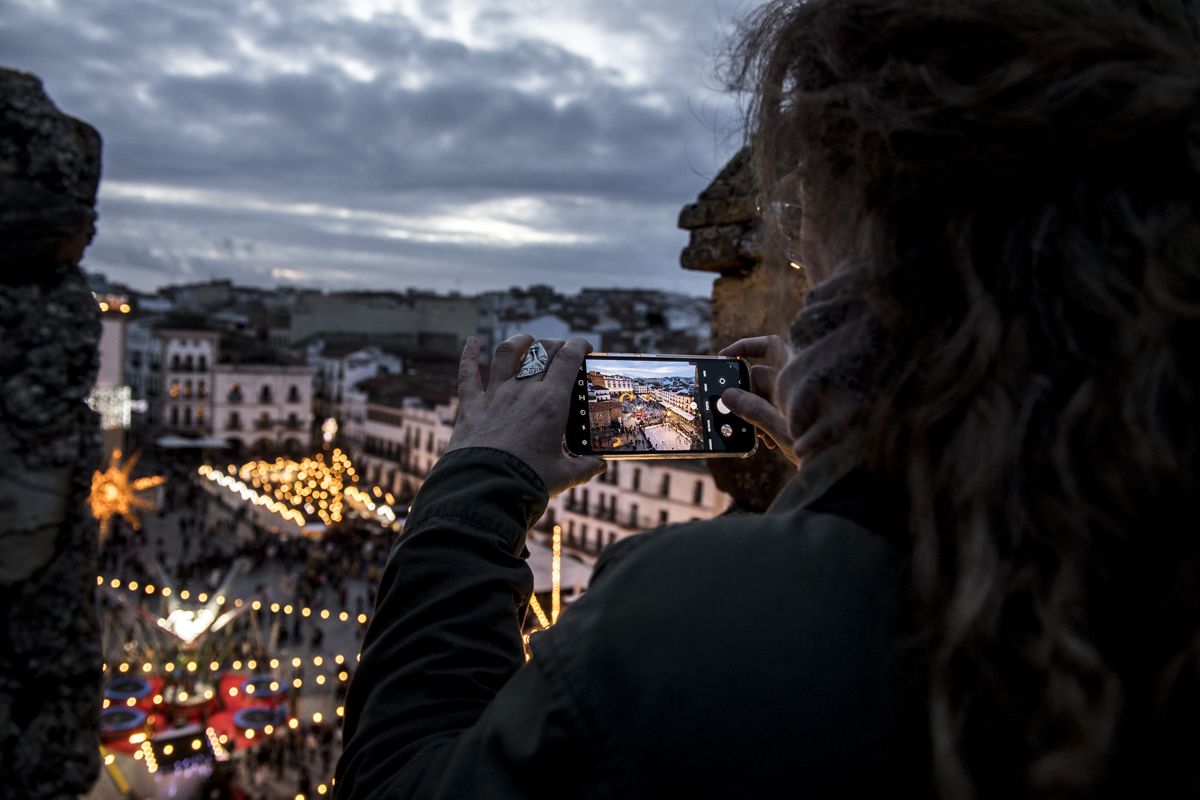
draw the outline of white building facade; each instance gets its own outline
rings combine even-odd
[[[335,420],[339,428],[340,440],[352,451],[362,433],[354,426],[362,426],[365,399],[356,392],[356,387],[364,381],[386,374],[401,374],[405,365],[401,358],[376,346],[346,347],[338,343],[322,343],[309,349],[307,360],[314,372],[314,395],[313,406],[315,426],[319,429],[329,417]]]
[[[593,561],[604,547],[632,534],[664,525],[714,517],[726,511],[732,498],[718,489],[710,471],[702,460],[611,461],[605,474],[552,499],[535,536],[546,536],[554,524],[560,525],[562,546],[585,561]],[[457,413],[457,400],[431,406],[414,400],[399,407],[372,403],[367,406],[362,448],[354,454],[361,474],[369,482],[393,493],[402,502],[409,503],[448,444]]]
[[[158,329],[156,335],[160,342],[162,385],[161,415],[158,421],[160,429],[185,434],[206,436],[212,432],[212,395],[213,373],[219,354],[220,334],[214,330]]]
[[[213,370],[219,355],[220,334],[214,331],[177,328],[156,328],[152,319],[132,322],[125,331],[125,373],[134,401],[146,401],[146,421],[154,431],[206,437],[211,431]]]
[[[546,516],[546,526],[561,525],[563,547],[586,560],[592,560],[609,544],[636,533],[666,525],[714,517],[725,512],[733,498],[717,489],[711,473],[702,460],[610,460],[604,474],[551,500]]]
[[[232,452],[257,454],[278,453],[300,454],[311,449],[313,386],[313,369],[304,365],[252,364],[218,364],[214,374],[212,435],[227,440]]]
[[[362,430],[362,447],[358,454],[359,469],[366,479],[406,502],[417,492],[431,469],[448,445],[458,410],[457,398],[443,404],[427,404],[414,397],[399,407],[368,403]]]

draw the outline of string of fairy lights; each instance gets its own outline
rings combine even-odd
[[[334,448],[327,462],[324,452],[297,461],[281,457],[271,461],[260,460],[248,461],[240,466],[229,464],[224,473],[208,464],[198,467],[198,475],[301,528],[314,524],[332,525],[342,521],[347,509],[351,509],[387,528],[396,528],[395,497],[377,486],[368,491],[356,485],[359,477],[349,458],[342,450]]]
[[[210,726],[204,730],[204,740],[194,737],[188,744],[180,743],[180,747],[190,747],[191,751],[199,752],[203,747],[206,739],[216,759],[221,760],[229,759],[230,753],[226,747],[229,737],[225,734],[218,734],[214,728]],[[144,761],[150,774],[155,774],[159,768],[157,756],[149,738],[145,732],[130,735],[130,743],[139,746],[132,754],[134,761]],[[116,768],[116,755],[101,744],[100,749],[103,765],[113,773],[118,781],[118,787],[123,791],[128,791],[128,783]],[[315,788],[316,795],[323,796],[331,792],[337,781],[331,777],[328,782],[319,784]],[[174,755],[175,744],[169,743],[162,746],[163,756]],[[300,724],[298,718],[290,718],[285,726],[292,730],[298,729]],[[315,723],[319,724],[324,717],[317,711],[313,716]],[[268,725],[262,730],[268,736],[274,733],[273,726]],[[298,793],[293,800],[306,800],[305,794]],[[248,738],[253,739],[254,730],[248,730],[245,734]]]
[[[238,467],[230,464],[224,473],[208,465],[199,468],[198,475],[301,528],[314,524],[332,525],[341,521],[348,509],[373,519],[383,527],[398,530],[394,496],[377,486],[368,491],[354,485],[359,479],[347,455],[335,449],[327,463],[323,454],[301,460],[250,461]],[[325,656],[255,659],[168,661],[160,665],[165,674],[196,673],[206,667],[209,672],[277,670],[288,663],[297,671],[291,679],[272,680],[264,687],[274,695],[286,682],[293,689],[334,687],[347,682],[362,653]],[[345,610],[221,595],[172,587],[97,575],[97,585],[163,599],[175,596],[180,600],[241,609],[248,606],[253,612],[367,626],[370,616]],[[530,607],[543,630],[555,625],[561,612],[561,526],[552,526],[551,593],[549,615],[535,596],[530,597]],[[144,762],[150,774],[158,771],[157,756],[145,731],[131,734],[129,744],[138,746],[132,758]],[[254,682],[241,685],[199,689],[198,693],[206,700],[213,700],[219,690],[233,698],[256,693]],[[155,665],[151,661],[114,663],[113,672],[123,675],[155,672]],[[204,734],[215,756],[227,755],[228,736],[208,726]],[[268,724],[259,729],[239,728],[246,740],[275,734],[276,726]],[[317,797],[333,792],[334,779],[316,786]],[[302,722],[293,715],[277,727],[297,730]],[[103,707],[138,704],[134,697],[120,702],[104,698]],[[101,748],[105,766],[115,770],[115,756]],[[307,678],[298,671],[309,665],[322,671]],[[321,711],[312,712],[310,719],[317,726],[326,719]],[[170,756],[175,747],[188,745],[168,743],[162,746],[163,755]],[[198,752],[204,744],[198,737],[189,743]],[[339,719],[344,716],[344,706],[338,704],[333,713]],[[186,691],[179,691],[174,699],[188,701]],[[152,697],[154,705],[163,703],[162,693]],[[103,663],[102,673],[110,673],[109,663]],[[307,800],[303,794],[297,794],[294,800]],[[526,658],[530,658],[526,633]]]
[[[304,618],[315,617],[322,620],[335,620],[343,623],[352,621],[365,626],[370,619],[366,613],[353,614],[344,610],[336,611],[329,608],[314,608],[307,606],[296,606],[290,603],[269,602],[258,599],[230,598],[223,595],[216,595],[215,600],[218,606],[231,605],[236,608],[241,608],[247,605],[256,612],[287,615],[298,614]],[[107,585],[115,590],[125,589],[131,592],[141,592],[148,596],[158,595],[167,598],[171,597],[174,591],[169,587],[158,587],[152,583],[140,583],[136,580],[123,581],[115,577],[108,579],[100,574],[97,578],[97,586]],[[195,593],[182,588],[178,593],[178,599],[188,601],[194,596],[199,603],[207,603],[210,599],[209,593],[202,591]]]

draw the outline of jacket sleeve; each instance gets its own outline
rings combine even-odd
[[[580,743],[583,733],[551,666],[524,662],[520,625],[532,592],[532,574],[525,560],[525,533],[545,508],[547,493],[540,479],[525,463],[499,450],[473,448],[449,452],[439,460],[417,497],[405,531],[394,548],[382,579],[379,598],[345,706],[344,747],[334,783],[337,798],[539,797],[557,790],[579,793],[573,782],[584,779],[587,766]]]

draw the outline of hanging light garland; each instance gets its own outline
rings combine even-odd
[[[239,467],[230,464],[224,473],[206,464],[197,470],[201,476],[300,527],[319,522],[327,526],[341,522],[349,507],[373,519],[384,527],[391,527],[396,521],[396,515],[390,504],[394,498],[377,487],[371,493],[355,485],[360,479],[348,456],[339,449],[334,449],[328,461],[323,453],[297,461],[280,457],[273,461],[257,460],[244,463]]]

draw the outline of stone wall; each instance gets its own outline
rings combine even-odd
[[[89,789],[99,772],[97,741],[100,683],[99,631],[94,602],[96,567],[96,526],[86,504],[92,474],[100,460],[98,421],[85,402],[96,377],[100,328],[97,308],[77,263],[94,232],[94,205],[100,166],[100,137],[93,128],[58,111],[32,75],[0,69],[0,326],[0,456],[7,472],[0,486],[0,789],[4,797],[75,797]]]
[[[713,288],[711,351],[715,351],[739,338],[769,334],[785,335],[790,319],[800,307],[806,285],[803,274],[787,266],[780,254],[786,250],[766,238],[756,206],[757,189],[751,166],[749,149],[739,151],[694,202],[681,209],[678,226],[690,232],[689,242],[680,256],[683,269],[717,273]],[[787,459],[762,447],[749,460],[713,459],[709,463],[719,488],[732,495],[740,508],[763,510],[794,471]]]

